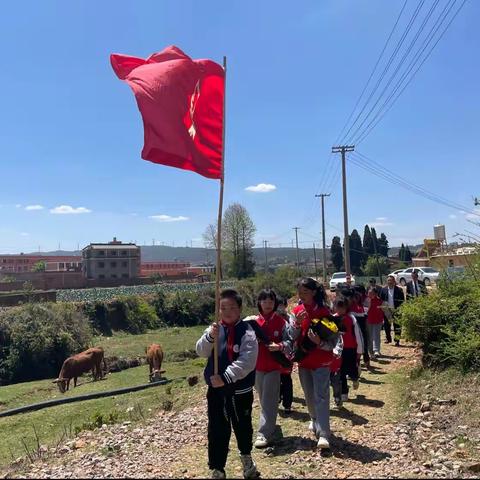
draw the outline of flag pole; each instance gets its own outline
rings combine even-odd
[[[222,156],[219,201],[219,205],[217,227],[217,247],[216,270],[215,303],[215,321],[218,325],[220,318],[219,312],[220,308],[220,290],[221,268],[221,251],[222,229],[223,200],[224,192],[224,176],[225,154],[225,141],[226,119],[226,89],[227,61],[226,56],[223,57],[224,79],[224,92],[223,105],[222,128]],[[214,342],[214,375],[218,375],[218,335]]]

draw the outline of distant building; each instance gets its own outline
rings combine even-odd
[[[41,262],[45,263],[45,272],[56,272],[81,271],[82,257],[76,256],[56,256],[36,255],[17,254],[13,255],[0,255],[0,274],[17,273],[31,272],[35,270],[37,264]]]
[[[132,243],[123,243],[115,238],[110,243],[93,243],[82,249],[83,264],[82,268],[84,276],[88,279],[126,279],[137,278],[140,273],[140,262],[141,256],[140,251],[140,247]]]
[[[206,266],[191,266],[190,262],[155,261],[153,262],[147,262],[141,263],[141,276],[146,277],[150,277],[154,275],[158,275],[162,277],[189,277],[210,274],[215,272],[215,267],[210,265]]]

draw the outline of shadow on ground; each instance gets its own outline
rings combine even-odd
[[[344,407],[339,409],[331,410],[330,415],[334,417],[350,420],[352,423],[352,425],[364,425],[370,422],[368,419],[351,411]]]
[[[357,395],[357,397],[350,400],[349,401],[354,404],[367,406],[375,408],[382,408],[385,404],[385,402],[380,400],[366,398],[364,395]]]

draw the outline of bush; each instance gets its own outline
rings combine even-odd
[[[56,376],[65,358],[87,348],[92,337],[92,330],[86,317],[72,305],[66,304],[44,303],[33,303],[13,308],[0,313],[0,384],[40,379]]]
[[[377,261],[374,256],[369,256],[365,265],[363,269],[364,276],[370,276],[377,277],[380,268],[380,275],[386,275],[389,271],[389,265],[387,259],[383,257],[378,258],[378,266]]]
[[[215,313],[215,294],[214,290],[210,290],[195,293],[193,292],[178,292],[167,296],[164,309],[164,319],[168,326],[192,326],[209,323]]]
[[[437,290],[432,291],[428,296],[423,296],[405,303],[401,308],[399,320],[402,325],[407,339],[420,342],[424,353],[424,361],[426,365],[444,368],[451,366],[455,367],[464,372],[480,368],[480,287],[476,281],[469,279],[453,279],[440,282]]]

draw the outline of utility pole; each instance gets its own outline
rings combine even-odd
[[[320,197],[321,199],[322,227],[322,245],[323,267],[323,283],[326,284],[327,280],[327,271],[326,250],[325,229],[325,225],[324,202],[324,198],[330,196],[330,194],[325,194],[320,194],[314,196],[316,197]]]
[[[299,227],[293,227],[294,231],[295,229],[296,241],[296,248],[297,266],[297,270],[299,274],[300,272],[300,263],[299,256],[298,237],[298,231]]]
[[[346,152],[350,152],[354,151],[354,146],[338,146],[336,147],[332,147],[332,153],[341,153],[342,157],[342,174],[343,196],[344,229],[344,255],[345,263],[346,275],[351,275],[350,264],[349,240],[348,217],[347,197],[346,182],[346,160],[345,156]]]
[[[267,249],[267,245],[268,241],[266,240],[263,241],[264,246],[265,264],[265,272],[267,275],[268,271],[268,266]]]
[[[376,261],[377,269],[378,276],[380,277],[380,282],[382,286],[383,284],[383,279],[380,268],[378,259],[377,248],[376,236],[373,240],[374,252]]]
[[[314,256],[315,274],[318,279],[318,273],[317,262],[316,251],[315,244],[313,241],[313,252]]]

